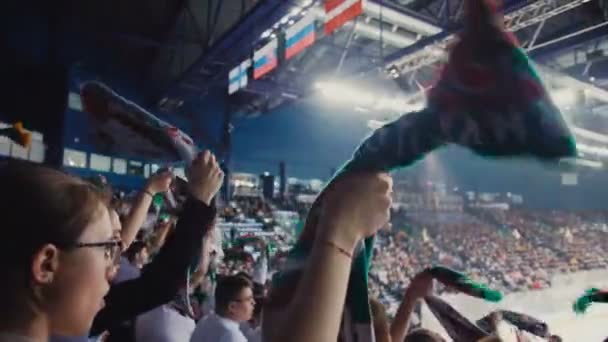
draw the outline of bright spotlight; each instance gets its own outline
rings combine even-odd
[[[302,9],[297,7],[293,9],[292,9],[289,14],[289,16],[294,17],[292,16],[297,16],[301,11]]]
[[[561,89],[555,90],[551,92],[551,96],[555,104],[560,108],[567,107],[575,106],[578,100],[578,96],[577,92],[571,89],[567,88],[563,88]]]
[[[271,35],[272,31],[271,30],[267,30],[263,32],[261,36],[262,39],[267,38]]]
[[[368,89],[358,88],[346,83],[342,83],[326,81],[315,82],[314,88],[318,90],[328,101],[351,105],[355,107],[370,109],[377,111],[387,111],[403,113],[421,109],[424,105],[424,102],[411,103],[406,97],[397,95],[391,96],[386,96]]]

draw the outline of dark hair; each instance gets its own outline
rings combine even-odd
[[[12,318],[3,316],[11,312],[17,316],[24,314],[25,310],[32,312],[31,301],[32,291],[30,285],[30,264],[33,256],[46,244],[52,244],[60,248],[69,248],[74,246],[89,223],[105,211],[103,199],[100,194],[90,183],[56,170],[27,162],[10,160],[0,163],[0,188],[2,192],[0,199],[0,216],[2,220],[4,245],[0,249],[0,265],[3,270],[3,279],[0,285],[4,306],[8,309],[1,313],[4,320]]]
[[[416,329],[407,334],[403,342],[443,342],[445,341],[442,337],[435,333],[429,330],[420,328],[421,329]]]
[[[223,315],[227,313],[228,307],[231,302],[237,300],[239,295],[244,288],[252,288],[252,282],[246,278],[239,276],[227,276],[222,278],[218,281],[217,286],[215,292],[215,300],[216,310],[218,314]]]
[[[4,240],[12,242],[0,248],[0,253],[9,253],[0,258],[1,262],[10,260],[4,268],[13,268],[18,265],[27,265],[32,255],[45,244],[50,243],[62,248],[70,247],[75,244],[86,226],[93,220],[101,204],[105,204],[101,195],[90,183],[56,170],[27,162],[12,160],[0,163],[0,188],[2,192],[0,199],[0,216],[6,229],[3,229]]]
[[[125,253],[127,258],[130,262],[134,262],[135,259],[138,254],[147,247],[146,243],[142,241],[134,241],[129,247]]]

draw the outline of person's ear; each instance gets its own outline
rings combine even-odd
[[[57,247],[51,244],[46,244],[39,249],[33,256],[31,264],[31,274],[33,282],[37,285],[47,285],[53,282],[59,266],[59,254],[60,252]]]
[[[235,314],[233,313],[237,311],[237,304],[234,302],[230,302],[228,305],[228,310],[227,310],[229,314]]]

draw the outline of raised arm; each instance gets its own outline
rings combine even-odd
[[[433,280],[431,276],[425,272],[423,272],[416,275],[411,281],[408,287],[390,328],[391,341],[403,341],[409,329],[412,314],[420,301],[431,292],[432,288]]]
[[[106,305],[96,316],[91,331],[91,335],[96,335],[122,322],[170,301],[186,283],[186,273],[193,260],[199,257],[201,252],[203,237],[211,227],[215,214],[215,209],[210,203],[221,186],[223,178],[223,174],[213,155],[207,151],[200,154],[193,163],[189,171],[189,187],[190,197],[185,204],[178,221],[174,234],[169,237],[154,260],[143,269],[142,274],[139,278],[112,286],[105,299]]]
[[[169,189],[172,179],[172,175],[170,171],[166,171],[151,176],[145,186],[140,192],[123,224],[121,234],[121,238],[126,249],[135,239],[145,220],[154,196],[158,193],[164,192]]]
[[[328,192],[324,194],[322,211],[311,254],[308,264],[297,287],[295,295],[288,308],[276,334],[272,334],[272,341],[306,342],[310,341],[325,342],[333,342],[337,340],[344,307],[353,255],[357,243],[362,239],[373,234],[388,221],[390,213],[392,180],[387,174],[377,174],[362,173],[348,176],[336,182]]]
[[[172,220],[168,222],[161,223],[154,234],[149,241],[148,248],[150,254],[154,254],[163,246],[165,242],[169,232],[174,224]]]

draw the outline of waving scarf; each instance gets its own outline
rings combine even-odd
[[[352,157],[335,176],[328,186],[345,174],[357,171],[390,171],[397,168],[410,166],[429,152],[447,143],[456,143],[484,156],[504,156],[527,155],[544,160],[576,155],[575,142],[560,113],[549,97],[542,83],[523,50],[516,46],[515,40],[501,29],[502,16],[497,14],[494,3],[487,0],[465,0],[465,27],[458,41],[451,50],[448,64],[443,68],[436,86],[429,91],[427,107],[421,111],[404,114],[396,120],[378,129],[363,141]],[[372,254],[373,238],[369,238],[358,246],[352,266],[346,303],[345,321],[352,321],[352,332],[343,332],[343,336],[351,335],[360,341],[374,341],[367,290],[368,272]],[[275,291],[285,293],[285,288],[294,286],[310,252],[324,195],[323,191],[313,204],[303,232],[288,258],[285,269],[274,278]]]
[[[91,121],[89,127],[95,138],[96,147],[102,152],[121,155],[134,158],[140,158],[162,162],[175,162],[182,161],[191,162],[196,154],[197,149],[193,141],[187,134],[118,94],[105,84],[95,81],[90,81],[82,84],[80,94],[83,111],[89,114]]]
[[[578,298],[573,305],[573,311],[578,314],[584,314],[589,307],[590,307],[592,303],[608,303],[608,291],[595,288],[591,288],[587,290],[586,289],[585,293]]]
[[[496,290],[490,288],[484,284],[478,283],[474,281],[464,274],[442,266],[437,266],[424,271],[431,274],[433,278],[446,286],[454,289],[469,296],[480,298],[492,302],[499,302],[503,297],[502,293]]]
[[[436,296],[425,296],[425,302],[433,314],[454,342],[466,342],[477,341],[482,338],[490,335],[490,331],[480,328],[463,316],[448,303]]]
[[[492,321],[494,315],[498,314],[500,318],[514,326],[519,330],[526,331],[538,337],[545,337],[549,335],[548,327],[546,323],[528,315],[516,312],[505,310],[499,310],[491,313],[478,320],[476,324],[483,329],[487,331],[493,332],[493,326],[495,325]]]

